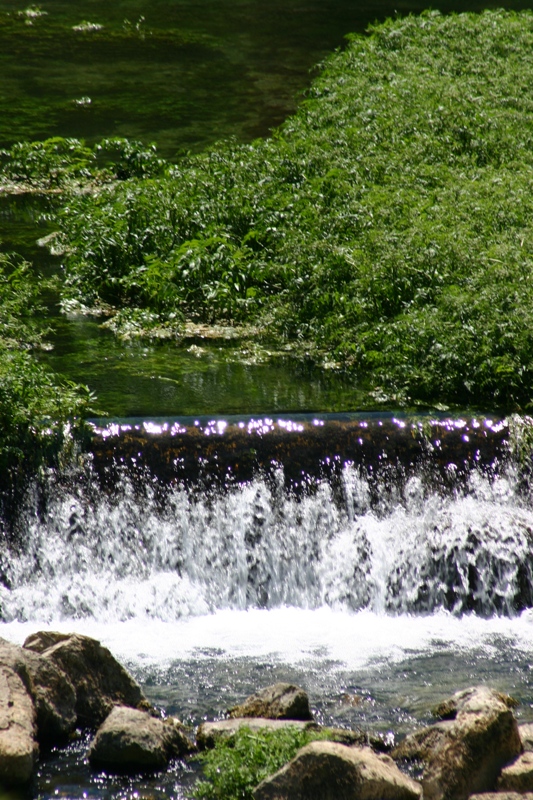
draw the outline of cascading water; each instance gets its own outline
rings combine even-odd
[[[139,497],[129,477],[125,475],[111,497],[103,492],[89,502],[84,494],[85,481],[66,490],[64,485],[51,483],[44,514],[26,512],[24,536],[4,564],[4,585],[0,587],[0,603],[4,621],[27,620],[46,622],[94,618],[106,622],[145,618],[172,622],[186,616],[208,614],[220,609],[278,608],[285,606],[308,609],[369,610],[380,613],[434,612],[442,608],[455,613],[474,611],[484,616],[503,614],[510,616],[533,603],[533,508],[517,493],[511,467],[501,475],[487,475],[476,470],[449,495],[428,490],[419,476],[411,476],[399,489],[373,501],[370,481],[354,464],[342,467],[340,493],[324,478],[297,495],[285,490],[281,471],[270,480],[260,477],[223,491],[195,494],[182,485],[170,488],[162,503],[149,481]]]
[[[355,417],[323,418],[96,423],[88,455],[59,475],[52,472],[33,490],[5,542],[0,561],[0,635],[19,642],[36,629],[74,630],[100,638],[134,672],[151,700],[192,723],[217,715],[255,689],[281,678],[305,685],[319,720],[400,734],[427,717],[431,704],[459,687],[486,681],[518,697],[522,719],[533,719],[533,514],[526,461],[512,457],[508,422],[385,419]],[[72,756],[80,771],[77,782],[99,797],[134,795],[95,785],[79,747]],[[64,757],[43,766],[38,797],[53,796],[41,785],[63,786]],[[188,774],[171,774],[175,789],[157,796],[181,797]]]
[[[121,463],[111,491],[103,489],[91,461],[67,475],[50,475],[39,507],[30,496],[15,543],[3,557],[3,584],[0,588],[1,613],[4,621],[97,619],[104,622],[143,618],[171,621],[224,609],[278,608],[283,606],[391,613],[450,611],[511,615],[533,604],[531,557],[533,511],[517,488],[512,461],[497,470],[494,464],[479,464],[479,448],[471,461],[462,459],[462,477],[447,482],[428,480],[435,451],[430,437],[414,425],[405,439],[405,422],[382,434],[385,446],[358,464],[334,457],[335,470],[327,472],[324,456],[314,476],[300,471],[297,483],[285,481],[284,465],[272,460],[245,481],[234,479],[230,463],[221,467],[226,480],[207,483],[208,461],[202,482],[190,485],[167,474],[165,483],[143,464],[143,450],[124,461],[119,434],[133,430],[129,424],[100,430],[100,443],[115,434],[113,465]],[[227,421],[211,421],[198,433],[199,421],[192,431],[215,443],[210,459],[218,466],[227,450],[236,455],[235,430],[254,453],[281,432],[286,460],[305,447],[303,423],[278,419],[234,423],[233,437]],[[409,464],[402,463],[406,442],[410,444],[414,436],[428,446],[422,462],[414,465],[412,447],[407,450]],[[141,429],[153,437],[144,443],[146,450],[169,426],[144,423]],[[192,438],[188,427],[175,422],[170,429],[182,445]],[[338,421],[313,420],[314,427],[329,442],[329,427]],[[339,428],[345,447],[354,436],[353,421]],[[364,431],[370,443],[377,443],[368,423],[358,419],[355,433]],[[454,476],[458,466],[450,461],[441,466],[441,475]],[[470,434],[462,433],[461,441],[470,441]],[[396,451],[394,464],[388,451]],[[173,459],[175,470],[182,459]]]

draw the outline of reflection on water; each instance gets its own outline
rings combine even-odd
[[[152,343],[126,343],[116,340],[110,332],[102,329],[96,320],[80,317],[67,320],[59,319],[56,324],[56,334],[52,339],[55,350],[42,356],[56,371],[68,375],[70,379],[87,385],[98,395],[98,407],[116,416],[172,415],[309,411],[316,409],[347,410],[357,408],[359,398],[354,379],[334,372],[315,369],[304,360],[295,360],[283,355],[269,358],[270,349],[259,350],[251,345],[238,345],[233,342],[192,340],[182,342]]]

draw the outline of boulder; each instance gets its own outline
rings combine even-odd
[[[423,728],[408,736],[393,749],[391,755],[396,760],[416,760],[424,762],[428,761],[437,748],[441,746],[446,739],[447,735],[452,734],[453,726],[453,722],[446,720],[434,724],[428,727]]]
[[[94,639],[83,635],[43,631],[28,637],[24,643],[24,648],[38,653],[64,671],[72,682],[76,691],[76,703],[75,708],[79,726],[97,728],[104,721],[115,705],[122,705],[147,710],[151,707],[144,697],[140,687],[114,657],[109,650]]]
[[[37,735],[39,742],[48,744],[62,741],[74,730],[76,723],[76,715],[75,711],[76,695],[72,683],[60,668],[42,656],[0,638],[0,666],[8,667],[18,675],[32,700],[36,711]]]
[[[514,762],[503,768],[497,783],[497,787],[499,790],[523,793],[528,792],[533,792],[533,752],[527,751],[517,758]]]
[[[311,721],[279,720],[274,720],[263,718],[249,718],[236,718],[202,723],[197,730],[196,739],[197,744],[200,750],[213,748],[218,740],[222,738],[229,738],[235,735],[241,727],[245,727],[254,732],[260,730],[278,730],[289,727],[295,727],[301,730],[318,730],[320,727]]]
[[[132,771],[155,770],[165,768],[171,758],[178,757],[190,752],[194,749],[184,733],[180,723],[172,719],[162,720],[154,717],[147,712],[124,706],[116,706],[98,730],[89,748],[88,755],[91,765],[110,768],[120,771]]]
[[[517,723],[511,711],[514,701],[486,687],[474,687],[458,693],[443,705],[447,710],[446,719],[409,737],[391,752],[394,758],[420,759],[424,764],[422,783],[424,792],[424,800],[465,800],[472,794],[494,790],[501,768],[519,755],[522,749]]]
[[[273,775],[263,781],[253,792],[254,800],[310,800],[315,797],[324,800],[420,800],[422,793],[420,784],[400,772],[390,757],[375,753],[369,748],[348,747],[337,743],[322,741],[311,743],[299,751],[294,759]]]
[[[529,793],[522,794],[514,792],[489,792],[487,793],[475,794],[470,796],[469,800],[533,800],[533,794]]]
[[[35,740],[36,729],[35,722],[35,710],[32,701],[21,680],[15,672],[4,666],[0,666],[0,786],[9,787],[21,785],[27,783],[31,778],[38,749]]]
[[[522,744],[524,751],[533,751],[533,723],[524,723],[519,725],[519,733]]]
[[[510,696],[482,686],[483,687],[473,687],[457,692],[451,697],[443,701],[432,709],[432,715],[442,720],[454,720],[469,700],[473,691],[478,693],[482,691],[489,693],[492,698],[499,699],[507,708],[514,708],[518,706],[518,702]]]
[[[241,704],[229,709],[228,713],[231,718],[252,717],[262,717],[270,719],[312,720],[313,717],[309,707],[309,701],[307,693],[302,689],[294,685],[285,683],[276,683],[250,696]]]

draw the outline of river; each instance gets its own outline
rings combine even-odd
[[[434,466],[437,438],[428,436],[424,455],[405,465],[393,448],[378,470],[355,453],[335,457],[318,448],[298,477],[287,473],[293,457],[253,465],[243,479],[207,480],[209,461],[203,444],[196,460],[206,471],[189,482],[180,474],[162,476],[145,466],[144,448],[126,458],[121,425],[156,431],[166,415],[178,431],[197,422],[207,436],[227,437],[227,424],[241,424],[263,439],[274,429],[298,436],[300,425],[331,424],[324,412],[357,410],[357,394],[346,378],[285,359],[233,358],[227,342],[188,341],[183,347],[117,343],[92,320],[59,317],[52,296],[49,310],[57,328],[48,362],[74,380],[82,380],[98,392],[103,410],[121,421],[95,422],[99,441],[114,442],[112,425],[119,426],[115,463],[100,469],[91,459],[64,475],[48,475],[43,489],[30,492],[18,531],[17,547],[3,551],[0,635],[18,643],[37,629],[75,630],[101,639],[138,679],[152,702],[193,725],[222,713],[250,692],[278,680],[296,681],[307,689],[318,720],[399,736],[428,720],[431,706],[456,689],[483,681],[517,697],[519,718],[533,721],[532,506],[521,463],[506,453],[481,464],[477,449],[458,458],[451,453]],[[124,135],[156,142],[166,158],[202,148],[230,134],[244,141],[266,134],[289,114],[309,81],[312,66],[343,41],[343,35],[396,12],[421,11],[422,3],[381,3],[225,0],[103,3],[50,0],[37,8],[6,0],[0,1],[1,47],[0,146],[28,137]],[[66,750],[43,754],[33,786],[19,797],[183,798],[196,776],[196,768],[177,762],[167,774],[150,779],[91,773],[85,758],[86,740],[83,736]],[[0,199],[2,246],[23,251],[45,273],[60,267],[34,240],[49,230],[36,200]],[[480,429],[491,439],[502,422],[467,417],[448,423],[463,438]],[[441,10],[481,9],[485,3],[445,3]],[[418,429],[419,421],[397,421],[396,431]]]

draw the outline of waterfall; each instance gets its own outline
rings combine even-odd
[[[106,623],[139,620],[173,621],[223,610],[298,608],[374,612],[389,615],[434,613],[442,609],[457,616],[471,611],[483,617],[512,616],[533,605],[533,509],[517,463],[501,455],[509,434],[506,426],[471,424],[438,421],[431,426],[396,421],[388,431],[389,453],[381,441],[366,459],[336,458],[333,451],[319,454],[313,474],[294,471],[295,448],[301,466],[306,426],[319,431],[323,443],[352,440],[360,447],[361,424],[368,442],[374,444],[372,425],[380,437],[383,420],[344,422],[344,436],[337,420],[329,434],[330,420],[289,422],[274,422],[251,426],[255,436],[239,456],[252,450],[257,468],[243,476],[221,482],[206,468],[202,479],[188,482],[180,471],[186,456],[167,458],[160,437],[166,430],[182,436],[189,429],[185,424],[140,426],[156,438],[130,449],[135,423],[96,428],[92,456],[65,474],[50,473],[43,487],[29,495],[18,522],[16,538],[1,553],[0,615],[4,622],[97,620]],[[498,441],[498,458],[480,457],[478,446],[471,457],[443,458],[446,429],[462,444],[481,429],[485,441]],[[218,440],[218,450],[210,452],[211,461],[232,474],[225,447],[235,457],[236,445],[226,420],[203,426],[202,437]],[[273,434],[279,450],[281,430],[285,462],[267,457],[258,463],[258,446],[268,449],[268,434]],[[154,443],[166,477],[147,466]],[[235,430],[250,433],[249,421],[231,423]],[[199,424],[192,423],[194,449],[198,448]],[[112,462],[101,457],[104,448],[113,453]],[[128,447],[121,446],[124,432],[130,437]],[[401,456],[408,442],[408,461]],[[416,458],[411,444],[417,440]]]

